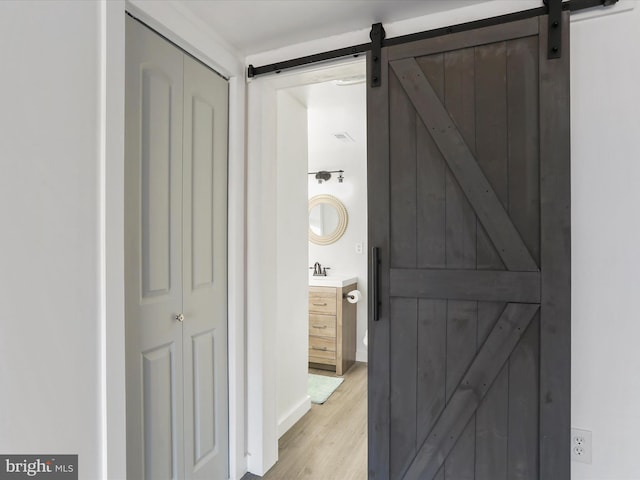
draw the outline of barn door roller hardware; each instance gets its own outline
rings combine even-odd
[[[371,87],[379,87],[381,83],[381,52],[385,35],[385,31],[381,23],[373,24],[370,32],[371,44]]]
[[[544,0],[544,4],[548,6],[549,13],[548,14],[548,44],[548,59],[556,59],[561,57],[562,40],[562,0]]]
[[[563,2],[559,0],[543,0],[545,6],[499,16],[402,36],[386,39],[384,29],[380,23],[374,24],[370,34],[371,42],[329,51],[285,61],[257,67],[249,64],[247,72],[249,78],[269,73],[279,73],[284,70],[329,60],[351,56],[356,57],[363,53],[371,51],[373,57],[380,59],[380,52],[381,48],[470,30],[483,27],[507,23],[548,14],[549,18],[549,58],[559,58],[561,54],[561,11],[568,11],[572,12],[600,6],[608,7],[616,4],[619,0],[571,0]],[[371,73],[371,86],[376,87],[380,85],[380,72],[375,70],[375,63],[380,69],[380,60],[372,62],[374,67]],[[381,47],[376,54],[377,44]],[[373,81],[374,76],[379,80]],[[558,26],[553,26],[556,21]]]

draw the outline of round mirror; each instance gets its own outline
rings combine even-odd
[[[328,245],[333,243],[339,239],[345,232],[347,225],[347,212],[345,207],[337,198],[330,195],[319,195],[309,199],[309,238],[312,243],[320,245]]]

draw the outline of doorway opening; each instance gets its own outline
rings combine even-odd
[[[275,398],[278,448],[277,463],[273,466],[266,464],[265,478],[295,478],[305,468],[324,478],[333,478],[331,468],[338,472],[353,471],[356,478],[365,478],[367,466],[367,250],[366,97],[365,58],[301,74],[274,92],[276,101],[275,130],[275,237],[276,301],[273,343],[276,347],[274,362]],[[340,204],[345,215],[323,235],[327,241],[309,242],[310,220],[309,200],[315,197],[329,197]],[[315,404],[309,393],[309,382],[318,379],[334,378],[344,380],[323,404]],[[345,228],[341,235],[332,235],[341,222]],[[319,292],[326,296],[319,301],[313,300]],[[321,172],[320,179],[313,172]]]

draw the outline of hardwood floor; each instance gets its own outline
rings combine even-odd
[[[312,404],[311,410],[279,440],[279,460],[262,479],[267,480],[365,480],[367,476],[367,364],[357,363],[344,374],[345,380],[323,405]],[[334,375],[333,373],[313,369],[311,373]],[[256,475],[246,474],[243,480],[258,479]]]

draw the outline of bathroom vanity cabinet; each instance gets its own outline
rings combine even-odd
[[[356,351],[356,304],[348,303],[346,295],[357,288],[357,284],[354,279],[352,283],[346,283],[340,286],[318,286],[323,281],[319,281],[309,287],[309,363],[311,367],[335,370],[337,375],[342,375],[355,363]],[[323,283],[331,283],[329,280]]]

